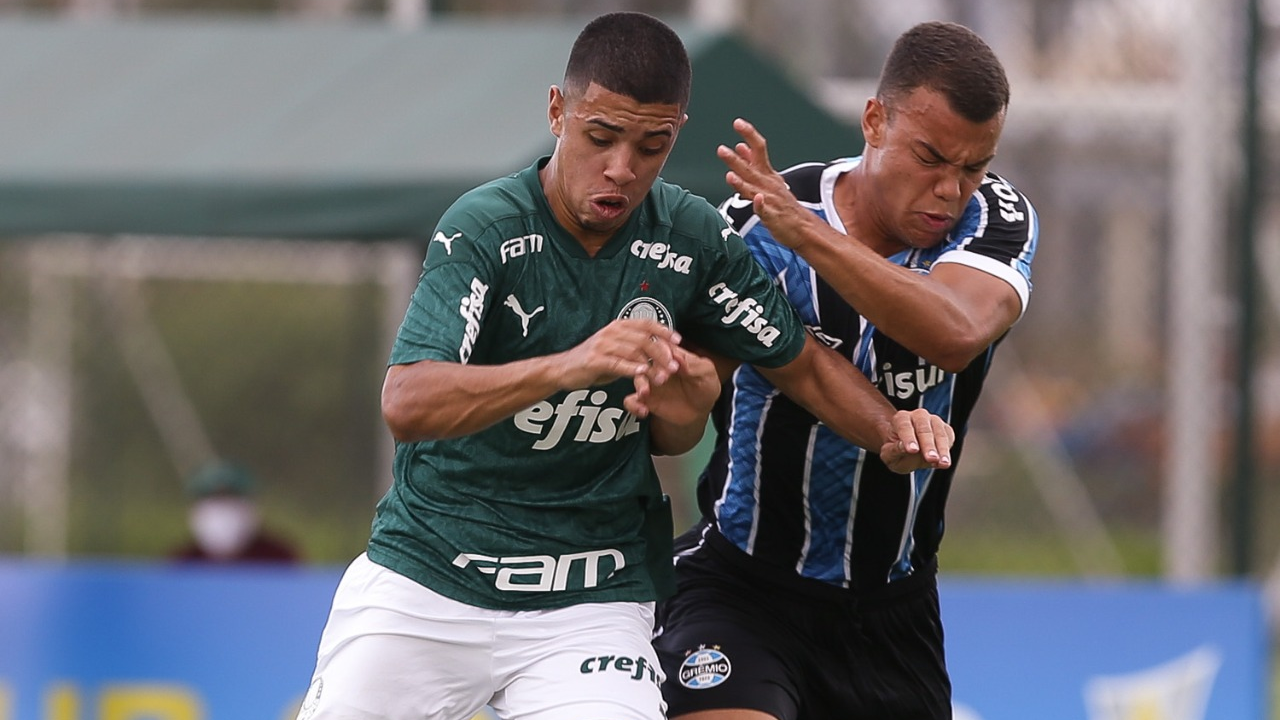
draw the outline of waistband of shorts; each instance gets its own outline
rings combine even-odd
[[[937,571],[936,557],[907,577],[882,585],[846,588],[815,579],[803,577],[784,569],[763,564],[731,542],[713,526],[705,532],[705,546],[708,551],[753,582],[762,582],[784,592],[796,592],[818,600],[869,607],[892,601],[936,587]]]

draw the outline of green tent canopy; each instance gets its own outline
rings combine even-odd
[[[90,23],[41,18],[0,20],[0,236],[60,233],[337,238],[428,237],[439,215],[461,192],[523,167],[553,147],[545,116],[548,86],[560,82],[567,53],[582,23],[438,20],[415,32],[374,24],[312,24],[282,21],[155,19]],[[679,27],[695,66],[690,117],[663,176],[717,202],[728,192],[714,146],[737,140],[729,124],[737,115],[749,118],[767,133],[776,166],[860,152],[859,132],[823,111],[781,71],[734,36]]]

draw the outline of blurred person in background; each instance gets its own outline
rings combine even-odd
[[[981,391],[996,346],[1026,309],[1039,228],[1032,205],[1012,185],[989,170],[1005,120],[1010,88],[1002,65],[983,39],[958,24],[929,22],[912,28],[897,39],[861,119],[866,148],[860,157],[802,164],[778,174],[770,165],[764,136],[744,119],[733,124],[744,142],[718,149],[734,194],[720,207],[757,259],[779,283],[811,332],[843,356],[845,372],[867,377],[898,409],[926,408],[947,420],[958,432],[951,466],[896,475],[874,455],[837,436],[750,366],[738,369],[715,409],[717,444],[697,487],[703,521],[676,541],[677,594],[660,607],[656,642],[666,675],[664,692],[675,720],[950,719],[952,711],[936,580],[945,504],[970,414]]]
[[[654,602],[671,591],[672,518],[650,455],[686,452],[700,440],[722,385],[712,362],[681,347],[682,337],[722,355],[774,368],[769,375],[853,438],[876,448],[894,467],[946,466],[953,432],[928,411],[896,412],[864,378],[841,371],[842,359],[808,337],[791,307],[713,206],[657,178],[686,119],[692,70],[683,43],[669,27],[644,13],[605,14],[589,22],[573,45],[562,85],[549,88],[548,123],[557,143],[551,157],[466,193],[443,215],[429,244],[423,271],[391,352],[382,395],[383,415],[396,442],[392,487],[378,505],[367,550],[353,561],[339,583],[319,645],[316,667],[299,719],[463,720],[489,704],[502,716],[532,720],[661,720],[665,717],[652,638]]]
[[[172,553],[172,558],[179,562],[236,563],[260,562],[281,563],[297,563],[301,556],[292,543],[265,529],[256,497],[258,481],[246,467],[230,461],[215,461],[202,466],[187,479],[186,490],[191,502],[188,515],[191,538]]]

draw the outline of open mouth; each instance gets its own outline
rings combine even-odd
[[[602,216],[608,218],[614,218],[619,216],[625,212],[627,204],[624,198],[618,197],[602,197],[594,200],[592,204],[596,211]]]

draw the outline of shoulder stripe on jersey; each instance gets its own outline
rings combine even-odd
[[[1012,267],[988,256],[962,250],[953,250],[942,255],[934,263],[934,267],[947,263],[961,264],[987,273],[1003,280],[1011,286],[1018,294],[1021,305],[1020,318],[1025,312],[1029,301],[1030,287],[1024,276]]]
[[[961,235],[952,247],[935,260],[935,265],[947,262],[960,263],[999,277],[1009,283],[1018,294],[1021,306],[1020,315],[1025,314],[1031,289],[1030,277],[1031,263],[1038,240],[1038,218],[1029,200],[996,174],[988,173],[978,191],[973,194],[971,207],[977,210],[972,227],[958,227],[955,232]],[[972,246],[976,250],[968,252]]]

